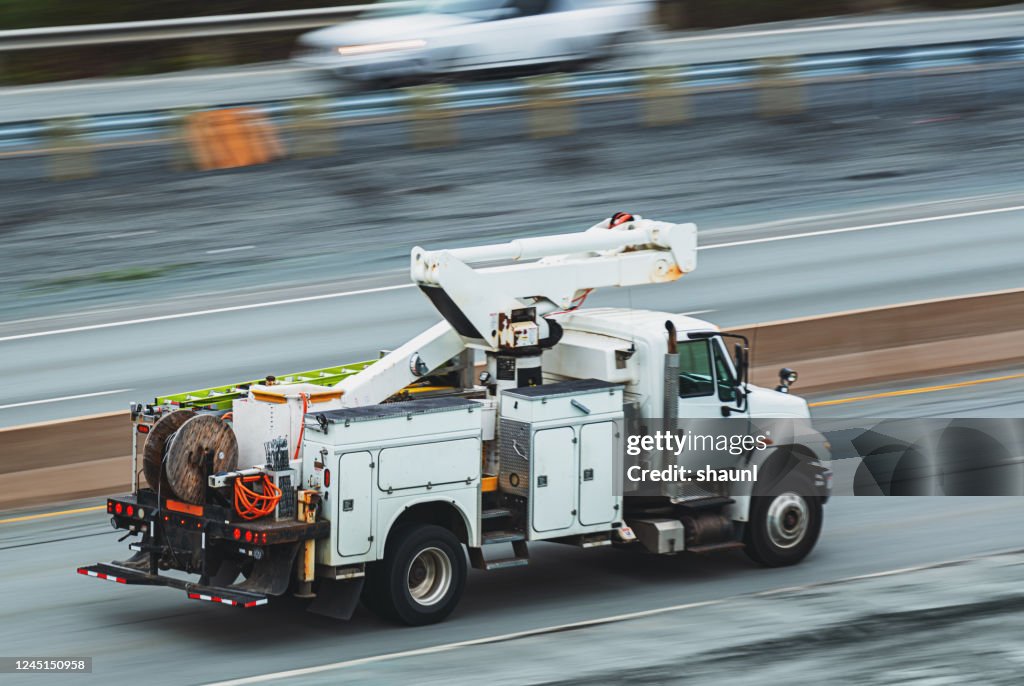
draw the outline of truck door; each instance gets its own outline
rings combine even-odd
[[[575,519],[577,474],[574,442],[575,431],[568,427],[540,430],[534,435],[531,470],[531,504],[533,529],[538,532],[553,531],[570,527]]]
[[[721,407],[729,401],[720,400],[714,369],[711,339],[698,339],[678,342],[679,370],[679,416],[685,418],[722,418]]]
[[[373,478],[372,455],[368,451],[347,452],[339,457],[337,465],[334,471],[337,482],[336,518],[338,535],[338,553],[343,556],[363,555],[369,551],[372,522],[371,491]]]
[[[584,425],[580,430],[579,457],[579,520],[582,525],[604,524],[612,522],[618,513],[615,507],[617,500],[614,495],[614,468],[615,425],[612,421]]]

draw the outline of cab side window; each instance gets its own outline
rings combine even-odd
[[[725,358],[725,354],[720,345],[713,344],[714,352],[715,375],[717,382],[719,400],[731,402],[736,401],[736,380]]]
[[[695,340],[678,343],[679,373],[679,398],[710,396],[715,392],[712,366],[711,353],[708,340]]]
[[[512,0],[511,6],[518,10],[518,16],[531,16],[547,12],[550,5],[550,0]]]

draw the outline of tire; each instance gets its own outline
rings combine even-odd
[[[812,551],[820,535],[823,519],[823,510],[821,497],[806,495],[813,492],[813,482],[802,474],[794,474],[772,489],[772,495],[755,496],[751,499],[750,516],[745,535],[745,552],[754,561],[768,567],[790,566],[800,562]]]
[[[405,525],[396,530],[388,542],[384,560],[374,565],[368,572],[364,593],[364,604],[383,618],[412,626],[419,626],[440,622],[454,610],[461,598],[464,589],[467,573],[465,553],[458,539],[448,530],[434,525]]]

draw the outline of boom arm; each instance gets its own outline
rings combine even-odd
[[[514,240],[507,243],[450,250],[428,251],[416,246],[411,253],[411,276],[446,319],[395,350],[366,369],[341,381],[336,387],[344,392],[340,402],[347,407],[381,402],[470,347],[496,352],[541,345],[549,334],[547,314],[576,308],[582,296],[594,288],[671,282],[696,268],[696,227],[692,224],[675,224],[638,218],[609,230],[608,219],[583,232]],[[470,263],[511,260],[512,264],[476,269]]]
[[[582,294],[599,287],[616,286],[620,287],[673,281],[696,268],[696,227],[692,224],[674,224],[638,218],[610,230],[605,221],[584,232],[515,240],[504,244],[450,250],[428,251],[418,247],[412,251],[411,276],[469,346],[495,351],[536,344],[532,337],[528,343],[514,327],[515,311],[536,307],[536,324],[545,329],[544,315],[575,308]],[[513,264],[474,270],[469,263],[495,260],[514,260]],[[546,338],[546,330],[538,333],[540,339]]]

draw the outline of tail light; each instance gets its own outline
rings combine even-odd
[[[134,506],[130,505],[129,504],[126,508],[126,512],[127,516],[131,517],[134,516]]]
[[[246,542],[252,542],[253,538],[253,532],[249,530],[248,529],[245,533],[245,538]]]
[[[329,469],[325,469],[324,474],[324,486],[328,488],[330,487],[331,479],[331,473]]]
[[[232,533],[233,537],[235,540],[239,540],[241,537],[242,533],[240,529],[238,528],[234,528]]]
[[[122,503],[119,502],[115,504],[115,513],[119,515],[123,513],[123,507]]]

